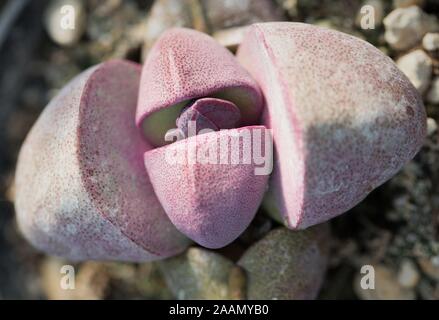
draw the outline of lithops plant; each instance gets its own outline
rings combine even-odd
[[[19,225],[25,236],[37,247],[50,253],[74,259],[102,259],[140,261],[166,258],[182,252],[192,240],[207,248],[220,248],[234,241],[249,225],[263,200],[292,229],[303,229],[323,222],[352,208],[371,191],[395,174],[420,149],[426,132],[426,116],[420,95],[391,60],[370,44],[346,34],[300,23],[274,22],[250,26],[235,56],[205,34],[187,29],[173,29],[164,33],[153,46],[143,66],[123,61],[108,61],[85,71],[67,85],[46,108],[24,142],[19,158],[16,173],[16,208]],[[252,147],[270,152],[270,137],[274,140],[274,173],[255,174],[260,164],[254,159],[237,163],[229,161],[188,161],[185,152],[192,148],[196,151],[218,151],[221,141],[228,141],[245,132],[259,135],[261,141]],[[185,161],[169,161],[168,155],[181,152]],[[199,129],[187,137],[191,123],[195,123]],[[232,148],[225,148],[226,160],[233,152]],[[177,142],[173,129],[184,135]],[[239,139],[235,147],[241,150],[245,143]]]

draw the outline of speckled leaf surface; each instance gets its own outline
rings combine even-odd
[[[400,72],[391,59],[367,42],[340,32],[300,23],[276,23],[253,24],[238,51],[238,59],[259,83],[267,102],[262,124],[272,129],[275,146],[275,161],[270,190],[277,205],[277,209],[284,218],[290,228],[304,228],[330,219],[350,209],[366,197],[368,193],[394,175],[406,162],[414,157],[424,140],[426,132],[426,116],[421,97],[405,76]]]
[[[189,241],[178,232],[167,217],[156,197],[143,166],[142,154],[150,148],[142,139],[134,123],[140,69],[138,65],[121,61],[109,61],[85,71],[69,83],[49,104],[32,129],[23,146],[19,157],[16,179],[17,198],[15,202],[19,226],[27,238],[39,248],[47,252],[77,260],[89,259],[142,261],[167,257],[182,251]]]

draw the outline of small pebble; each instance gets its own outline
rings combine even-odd
[[[251,300],[267,299],[278,300],[312,299],[316,298],[324,278],[328,260],[328,240],[329,234],[326,223],[318,226],[299,231],[293,231],[282,227],[272,230],[261,240],[252,245],[241,258],[238,263],[247,273],[247,298]]]
[[[397,50],[406,50],[418,44],[426,33],[436,31],[439,29],[439,25],[437,19],[433,16],[428,15],[417,6],[411,6],[406,8],[399,8],[394,10],[384,18],[383,22],[385,27],[385,32],[384,37],[387,43],[393,48]]]
[[[430,57],[422,50],[419,49],[414,51],[403,56],[397,60],[397,65],[400,69],[409,79],[417,90],[423,95],[428,88],[430,83],[433,67],[432,61]]]
[[[71,46],[77,43],[80,39],[84,32],[86,24],[86,14],[84,4],[81,0],[52,0],[46,11],[45,18],[45,25],[50,38],[56,43],[62,46]]]
[[[183,254],[173,258],[164,260],[159,263],[161,270],[170,289],[179,300],[190,299],[238,299],[244,297],[245,279],[244,273],[237,270],[233,262],[219,254],[202,248],[194,247],[188,250]]]
[[[422,43],[423,47],[433,59],[438,60],[439,60],[439,33],[427,33],[424,37]]]
[[[243,300],[247,297],[245,296],[246,292],[246,278],[244,270],[238,266],[234,266],[231,270],[229,276],[229,280],[228,284],[229,284],[230,299],[237,300]]]
[[[180,27],[191,28],[203,32],[207,32],[208,28],[207,23],[202,10],[200,2],[188,0],[157,0],[154,3],[146,19],[146,29],[144,43],[142,50],[142,60],[145,59],[150,49],[163,32],[174,27]]]
[[[299,13],[299,0],[276,0],[277,3],[287,12],[290,17],[296,17]]]
[[[426,98],[427,102],[434,104],[439,104],[439,77],[435,77],[432,82],[431,86],[427,94]]]
[[[410,260],[404,260],[401,265],[398,275],[398,281],[400,285],[406,288],[412,288],[416,287],[420,279],[420,275],[415,264]]]
[[[202,0],[198,1],[188,0],[156,0],[153,5],[147,18],[146,24],[145,41],[142,51],[142,60],[145,59],[151,47],[162,33],[166,30],[173,27],[183,27],[192,28],[207,33],[214,33],[218,31],[227,29],[233,33],[216,35],[227,42],[227,46],[235,46],[237,41],[240,41],[240,37],[239,32],[234,33],[240,29],[230,29],[259,22],[270,21],[278,21],[285,20],[283,11],[270,0],[260,0],[256,1],[244,0],[229,0],[225,1],[211,0]]]
[[[436,132],[438,128],[438,126],[436,122],[433,118],[427,118],[427,135],[430,136]]]
[[[229,0],[225,1],[211,0],[201,0],[202,6],[204,10],[206,18],[210,27],[210,31],[213,32],[227,28],[248,25],[255,23],[269,21],[280,21],[285,20],[284,14],[280,7],[275,4],[272,0],[260,0],[256,1],[246,0]]]
[[[235,52],[240,43],[241,43],[245,33],[249,27],[245,26],[243,27],[238,27],[230,28],[218,31],[213,33],[213,38],[217,40],[221,45],[227,48],[233,52]]]
[[[111,279],[110,285],[112,289],[105,298],[108,299],[142,299],[163,300],[173,299],[174,296],[166,284],[162,274],[156,262],[145,262],[140,264],[113,262],[111,263],[106,263],[108,272]]]
[[[424,37],[422,41],[423,48],[428,51],[434,51],[439,50],[439,33],[427,33]]]
[[[422,271],[428,276],[434,280],[439,282],[439,263],[435,265],[435,259],[439,259],[439,258],[434,257],[430,259],[428,258],[422,258],[418,259],[419,266],[420,266]]]

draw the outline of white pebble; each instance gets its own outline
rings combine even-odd
[[[397,65],[402,72],[407,76],[417,90],[423,95],[429,86],[432,73],[432,61],[430,57],[422,50],[419,49],[405,55],[397,60]]]
[[[434,51],[439,50],[439,33],[428,33],[423,37],[422,44],[424,49],[428,51]]]
[[[408,260],[404,260],[401,265],[398,275],[398,281],[400,285],[406,288],[415,288],[418,283],[420,279],[420,275],[415,265],[412,261]]]
[[[233,51],[237,48],[242,41],[245,34],[248,28],[247,26],[242,26],[244,27],[235,27],[217,31],[213,33],[213,38],[218,41],[221,45]]]
[[[384,36],[387,43],[393,48],[397,50],[405,50],[411,48],[421,41],[422,37],[428,32],[438,31],[439,25],[437,19],[433,16],[428,15],[417,6],[411,6],[406,8],[399,8],[394,10],[384,18],[383,22],[385,27],[385,34]]]
[[[431,86],[426,97],[427,102],[434,104],[439,104],[439,77],[435,77],[432,82]]]
[[[437,132],[438,126],[436,122],[433,118],[427,118],[427,135],[430,136]]]

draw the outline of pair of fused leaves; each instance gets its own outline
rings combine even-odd
[[[419,149],[425,136],[426,118],[421,97],[388,57],[366,42],[341,33],[299,23],[265,23],[251,26],[235,57],[209,37],[191,30],[177,29],[166,32],[153,47],[143,67],[124,61],[110,61],[86,70],[66,86],[44,111],[26,139],[19,157],[16,179],[16,206],[19,225],[28,239],[38,247],[51,253],[77,259],[114,259],[136,261],[164,258],[180,253],[190,243],[179,231],[205,246],[213,248],[224,246],[239,236],[252,220],[264,196],[268,207],[282,217],[289,228],[300,229],[323,222],[352,208],[372,190],[395,174]],[[271,128],[274,142],[274,169],[272,175],[254,175],[255,164],[169,164],[165,159],[166,150],[194,140],[196,146],[215,144],[220,138],[244,129]],[[204,98],[227,103],[229,110],[239,109],[238,128],[212,132],[166,145],[163,139],[168,129],[175,127],[186,102]],[[198,118],[203,107],[194,107]]]

